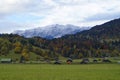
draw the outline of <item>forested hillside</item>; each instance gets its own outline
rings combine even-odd
[[[61,38],[51,39],[53,40],[47,40],[39,37],[27,38],[22,37],[17,35],[9,34],[1,34],[0,37],[0,55],[7,55],[12,53],[10,53],[11,49],[15,54],[20,54],[20,55],[25,57],[26,60],[29,60],[29,54],[33,53],[34,54],[38,55],[38,58],[42,57],[45,59],[54,59],[59,56],[62,55],[60,56],[75,58],[92,57],[98,57],[115,56],[120,56],[120,19],[116,19],[109,22],[105,23],[101,25],[98,25],[94,27],[89,30],[83,31],[79,33],[72,35],[67,35]]]
[[[42,58],[46,60],[47,59],[54,59],[54,58],[59,56],[55,53],[49,50],[44,48],[45,40],[40,38],[39,37],[39,41],[37,38],[25,38],[21,36],[17,35],[9,34],[4,34],[0,35],[0,56],[6,56],[10,57],[7,55],[12,54],[18,54],[19,56],[19,60],[22,55],[25,59],[26,60],[30,60],[30,56],[32,54],[35,54],[36,56],[35,58],[37,59]],[[31,56],[31,57],[35,57],[33,56]],[[16,55],[11,55],[14,56]]]
[[[65,36],[59,39],[52,40],[49,45],[50,47],[48,48],[54,48],[53,50],[57,52],[62,54],[63,56],[76,58],[87,57],[97,57],[114,56],[119,56],[120,54],[120,49],[119,51],[120,47],[120,19],[117,19],[113,20],[109,22],[105,23],[101,25],[98,25],[94,27],[89,30],[84,31],[76,34],[74,35]],[[55,46],[57,47],[54,47]]]

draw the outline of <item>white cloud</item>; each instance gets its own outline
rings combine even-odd
[[[15,26],[14,24],[14,28],[19,25],[20,29],[25,28],[32,28],[38,26],[48,25],[53,24],[71,24],[83,26],[91,26],[103,23],[109,20],[117,18],[120,16],[119,14],[120,12],[120,0],[84,0],[0,0],[0,21],[1,21],[5,23],[6,21],[6,24],[11,22],[11,24],[16,22],[17,25]],[[19,22],[19,18],[16,19],[13,15],[18,16],[21,18],[22,16],[24,22]],[[32,17],[31,20],[30,18],[26,19],[25,18],[24,16],[27,16]],[[36,18],[40,18],[38,19],[33,21],[32,19],[34,17]],[[10,21],[9,17],[10,17],[13,16],[13,17]],[[25,20],[28,20],[27,22]],[[22,27],[25,26],[27,27]],[[7,27],[9,27],[8,25]],[[30,26],[31,25],[33,26]]]
[[[52,9],[51,11],[48,15],[47,14],[43,20],[40,20],[39,25],[47,25],[56,23],[61,24],[71,24],[69,23],[83,26],[92,26],[97,24],[100,23],[100,24],[106,21],[106,20],[109,21],[106,18],[105,20],[101,18],[100,19],[99,21],[90,22],[92,21],[92,18],[94,18],[94,15],[100,16],[96,14],[104,14],[104,15],[106,14],[107,15],[111,13],[111,16],[119,12],[115,12],[116,11],[120,10],[119,9],[113,10],[108,10],[112,8],[114,9],[114,7],[112,6],[116,6],[118,5],[113,4],[113,5],[109,6],[112,2],[108,1],[106,2],[100,2],[99,0],[98,4],[96,0],[96,2],[91,1],[90,3],[88,0],[63,0],[58,1],[56,0],[60,5],[57,5],[54,9],[53,7],[53,11]],[[72,5],[63,5],[65,2],[65,4],[70,3],[74,4]],[[88,20],[89,19],[86,19],[90,17],[92,17],[90,21],[89,23]],[[78,5],[73,5],[76,3]],[[85,4],[80,3],[82,2]],[[87,3],[84,2],[87,1]],[[111,18],[110,16],[109,20]],[[113,2],[114,4],[114,0]],[[120,7],[116,7],[118,8]],[[113,13],[114,11],[115,13]],[[100,17],[102,17],[101,15]]]

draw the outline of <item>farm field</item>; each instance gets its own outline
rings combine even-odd
[[[0,80],[119,80],[120,78],[120,64],[116,64],[118,63],[114,64],[73,64],[75,65],[69,64],[71,65],[67,64],[63,65],[64,64],[59,65],[49,64],[0,64]]]

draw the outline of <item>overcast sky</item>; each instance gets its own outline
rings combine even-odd
[[[71,24],[81,26],[91,26],[98,25],[110,20],[115,19],[120,17],[120,0],[0,0],[0,33],[4,33],[8,32],[9,33],[14,31],[15,30],[28,29],[42,26],[54,24]]]

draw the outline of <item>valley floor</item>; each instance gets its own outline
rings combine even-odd
[[[116,64],[83,64],[69,65],[65,64],[67,65],[62,65],[46,64],[0,64],[0,80],[119,80],[120,78],[120,64],[114,63]]]

